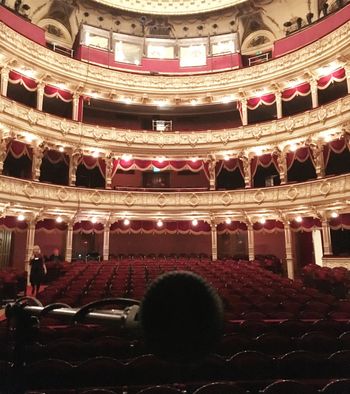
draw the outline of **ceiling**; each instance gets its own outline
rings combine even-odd
[[[246,0],[93,0],[99,3],[112,7],[128,11],[139,13],[162,15],[183,15],[203,13],[219,10],[239,4],[248,1]]]

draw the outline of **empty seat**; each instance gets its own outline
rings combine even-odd
[[[245,392],[247,392],[234,382],[213,382],[215,383],[210,383],[201,387],[196,390],[193,394],[245,394]]]
[[[143,389],[136,394],[180,394],[183,392],[182,391],[176,388],[168,386],[164,386],[156,385],[158,386],[154,386]]]
[[[228,367],[227,375],[229,379],[241,380],[250,379],[263,379],[274,378],[276,375],[274,359],[269,355],[260,352],[254,351],[244,351],[236,354],[227,361],[227,369]]]
[[[323,377],[327,368],[326,367],[327,363],[324,357],[318,354],[313,353],[301,350],[297,350],[288,353],[282,356],[278,360],[278,370],[280,378],[293,379],[318,378]]]
[[[330,382],[318,392],[325,394],[349,394],[350,392],[350,379],[338,379]]]
[[[310,394],[317,393],[317,390],[307,385],[297,381],[291,380],[279,380],[272,383],[263,389],[260,393],[269,394]]]

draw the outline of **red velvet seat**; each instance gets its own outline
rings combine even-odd
[[[234,382],[213,382],[215,383],[210,383],[201,387],[196,390],[193,394],[244,394],[247,392]]]
[[[318,392],[321,394],[349,394],[350,392],[350,379],[338,379],[330,382]]]
[[[154,386],[143,389],[136,394],[181,394],[182,392],[181,390],[168,386],[161,386],[157,385],[159,386]]]
[[[317,390],[307,385],[297,381],[291,380],[279,380],[272,383],[263,389],[260,393],[267,394],[316,394]]]
[[[227,361],[227,378],[231,380],[238,380],[261,379],[271,379],[276,376],[276,372],[274,359],[270,356],[266,354],[255,351],[244,351],[236,354]]]

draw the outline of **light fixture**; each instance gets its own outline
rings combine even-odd
[[[192,106],[196,106],[198,103],[197,99],[191,99],[190,102]]]
[[[332,211],[334,212],[331,212],[331,217],[334,218],[338,218],[339,216],[339,215],[336,211]]]
[[[158,157],[157,159],[156,157],[156,161],[159,163],[163,163],[166,159],[165,157]]]
[[[92,217],[91,219],[91,223],[96,224],[97,222],[97,218],[96,217]]]
[[[230,156],[226,154],[225,154],[223,158],[224,158],[224,161],[229,161],[230,160]]]
[[[196,163],[198,160],[198,158],[195,158],[195,157],[191,159],[192,164],[193,163]]]
[[[197,219],[193,219],[192,221],[192,225],[195,226],[199,225],[198,224],[198,220]]]
[[[295,221],[298,223],[300,223],[304,220],[303,219],[300,215],[295,217]]]
[[[132,103],[132,99],[129,97],[124,97],[121,101],[126,104],[128,105]]]
[[[167,101],[165,100],[155,100],[154,102],[158,107],[162,108],[166,106],[167,105]]]
[[[256,155],[257,156],[261,156],[263,153],[263,151],[261,147],[256,147],[255,149],[254,147],[254,151]]]
[[[163,221],[160,219],[158,219],[157,223],[157,227],[162,227],[163,225]]]
[[[226,218],[225,221],[225,223],[229,225],[230,223],[231,225],[231,221],[232,222],[230,218]]]
[[[233,97],[229,95],[228,96],[224,96],[221,100],[221,101],[223,104],[227,104],[233,101]]]
[[[34,142],[32,141],[36,138],[34,136],[30,134],[26,134],[25,136],[25,140],[29,143]]]
[[[61,90],[65,90],[66,89],[66,85],[63,83],[58,83],[57,82],[56,87]]]
[[[130,220],[126,218],[123,220],[123,224],[126,226],[128,226],[130,224]]]
[[[92,153],[92,157],[97,158],[99,157],[99,152],[97,151],[93,151]]]
[[[289,148],[290,151],[295,152],[298,148],[296,144],[294,143],[292,143]]]
[[[260,224],[264,225],[266,223],[266,219],[263,217],[259,219]]]
[[[61,146],[58,148],[59,152],[64,152],[64,148],[65,147]]]
[[[122,156],[122,160],[127,162],[131,160],[132,160],[132,155],[130,154],[123,154]]]
[[[24,221],[25,220],[25,216],[23,214],[19,214],[17,218],[18,221]]]
[[[56,219],[57,224],[58,223],[62,223],[63,221],[62,217],[60,216],[59,215]]]

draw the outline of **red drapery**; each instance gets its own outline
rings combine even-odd
[[[37,89],[37,83],[36,81],[21,74],[15,71],[10,71],[9,74],[9,82],[13,84],[19,84],[23,85],[26,90],[30,91],[36,91]]]
[[[341,82],[345,80],[346,78],[345,68],[341,68],[326,76],[320,78],[317,83],[318,85],[318,89],[322,90],[328,88],[329,85],[333,82]]]
[[[295,87],[286,89],[282,93],[282,100],[285,101],[290,101],[296,97],[297,96],[306,96],[310,94],[311,90],[310,84],[307,82],[299,85]]]
[[[306,161],[310,158],[313,161],[312,155],[309,147],[302,147],[293,152],[288,152],[286,157],[287,161],[287,169],[289,170],[292,166],[295,160],[296,160],[302,163]]]
[[[105,178],[106,169],[106,165],[104,160],[102,159],[104,158],[95,158],[91,156],[82,156],[79,161],[78,164],[78,165],[82,165],[86,167],[87,169],[91,170],[95,168],[96,167],[98,167],[103,178]]]
[[[69,160],[67,155],[62,152],[57,151],[53,150],[48,150],[46,151],[45,152],[45,158],[52,164],[56,164],[63,161],[66,165],[69,165]]]
[[[263,104],[266,105],[271,105],[275,103],[276,99],[275,94],[273,93],[269,94],[267,94],[260,97],[256,97],[248,99],[247,104],[248,109],[253,110],[257,108],[259,106]]]
[[[329,222],[330,228],[334,230],[338,230],[343,229],[350,230],[350,213],[345,213],[347,214],[341,214],[336,218],[331,218]]]
[[[21,158],[22,156],[26,156],[31,159],[32,159],[32,148],[25,144],[21,142],[16,140],[13,140],[9,142],[7,149],[7,154],[11,153],[14,158],[17,159]]]
[[[268,168],[272,163],[274,165],[277,171],[278,171],[278,161],[277,163],[278,158],[277,155],[273,154],[265,154],[258,156],[254,156],[251,161],[251,176],[254,177],[256,173],[258,166],[260,166],[264,168]]]
[[[306,232],[310,232],[316,229],[321,229],[322,225],[320,219],[311,217],[305,217],[301,218],[303,219],[300,223],[293,219],[290,223],[291,230],[295,232],[302,231]]]
[[[222,170],[224,169],[230,172],[234,171],[238,168],[243,178],[244,176],[244,172],[243,165],[242,161],[237,158],[230,158],[232,159],[218,161],[216,165],[216,175],[219,175]]]
[[[26,221],[20,221],[15,217],[8,216],[0,218],[0,228],[3,229],[10,231],[22,232],[27,230],[27,225]]]
[[[194,226],[191,221],[163,222],[163,225],[161,227],[157,226],[157,221],[137,221],[131,220],[129,225],[124,225],[123,221],[119,221],[112,224],[110,230],[110,234],[193,234],[191,235],[209,234],[211,231],[210,225],[203,221],[198,221],[198,225]]]
[[[57,231],[66,231],[67,227],[66,223],[62,222],[63,223],[58,223],[56,220],[52,219],[46,219],[39,221],[36,225],[36,232],[40,232],[49,233]]]
[[[150,160],[140,160],[136,159],[130,160],[116,159],[113,164],[113,168],[112,177],[113,177],[117,170],[129,171],[130,170],[139,170],[141,171],[152,170],[155,168],[161,170],[165,170],[182,171],[186,170],[194,172],[204,171],[208,179],[209,177],[208,168],[208,164],[200,160],[193,161],[177,160],[178,161],[172,160],[170,161],[166,160],[162,161]]]
[[[341,138],[330,142],[323,147],[323,152],[324,162],[325,166],[327,166],[329,159],[331,151],[337,154],[341,154],[344,150],[348,148],[347,142],[346,142],[345,138]]]
[[[72,100],[72,93],[69,92],[50,85],[46,85],[44,89],[44,95],[47,97],[53,98],[57,98],[65,102],[71,102]]]
[[[103,233],[104,229],[104,225],[101,223],[93,223],[90,221],[82,221],[75,223],[73,227],[73,232],[76,233],[82,233],[86,234],[97,233]]]
[[[219,223],[217,227],[217,233],[218,235],[225,234],[230,234],[247,231],[247,227],[245,223],[238,221],[233,221],[230,223]]]
[[[259,232],[273,233],[276,232],[284,232],[284,227],[283,223],[277,220],[266,220],[263,224],[259,222],[254,223],[253,226],[254,231]]]

